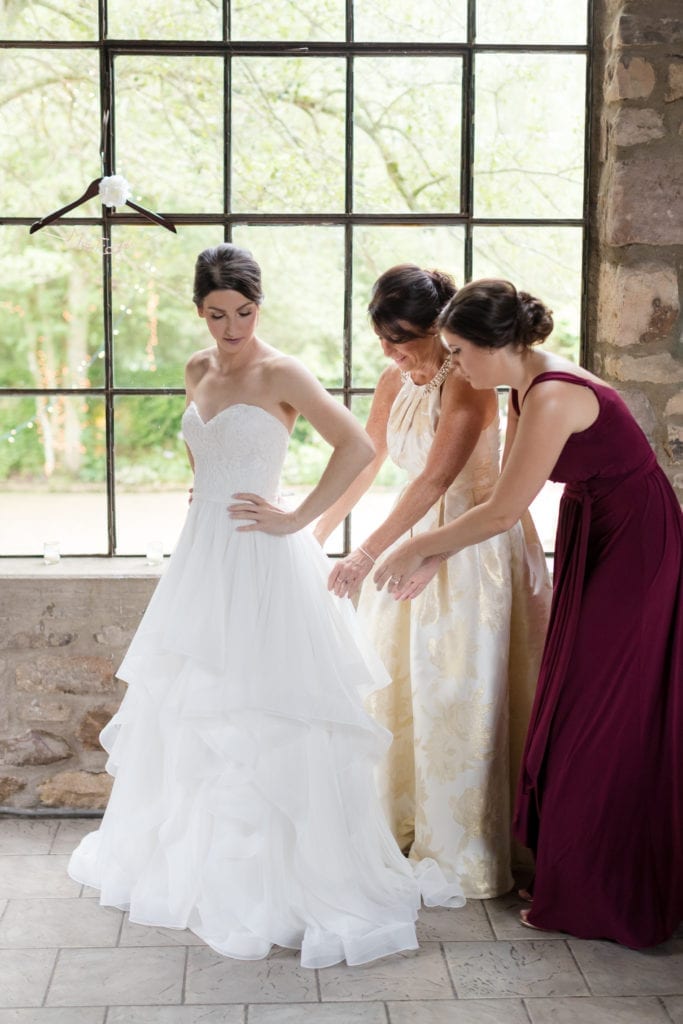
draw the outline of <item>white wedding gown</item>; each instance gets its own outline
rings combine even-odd
[[[254,492],[274,501],[290,436],[282,423],[258,405],[234,404],[204,423],[192,402],[183,415],[183,431],[196,463],[193,500],[179,541],[117,675],[130,685],[119,710],[100,735],[115,783],[100,829],[86,836],[72,855],[68,871],[75,880],[101,890],[101,903],[128,909],[134,923],[192,930],[220,954],[245,959],[264,958],[273,944],[300,949],[303,966],[324,967],[344,960],[354,965],[416,946],[415,921],[421,898],[429,905],[463,906],[460,886],[447,883],[435,863],[424,860],[416,869],[401,855],[380,809],[372,773],[392,739],[365,711],[362,699],[390,679],[358,631],[350,602],[337,600],[327,591],[328,562],[309,530],[278,538],[261,532],[238,532],[226,510],[235,492]]]

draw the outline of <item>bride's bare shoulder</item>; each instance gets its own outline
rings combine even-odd
[[[214,349],[210,347],[205,349],[194,352],[189,358],[186,364],[185,371],[186,380],[192,383],[198,382],[204,375],[210,367]]]

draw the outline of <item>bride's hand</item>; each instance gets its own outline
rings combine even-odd
[[[339,597],[351,596],[358,591],[362,582],[372,569],[373,563],[371,557],[359,549],[356,549],[347,556],[336,563],[330,574],[328,581],[328,589],[334,592]]]
[[[415,546],[413,541],[407,541],[392,551],[389,555],[378,567],[373,578],[379,591],[388,583],[388,590],[394,597],[399,597],[406,588],[411,575],[421,568],[425,560],[420,555],[415,553]]]
[[[248,524],[237,527],[237,532],[261,531],[274,535],[286,535],[295,532],[299,529],[293,512],[288,512],[277,506],[270,503],[259,495],[248,493],[236,493],[232,497],[238,500],[227,508],[231,519],[250,520]]]

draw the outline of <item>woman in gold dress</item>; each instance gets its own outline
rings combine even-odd
[[[385,592],[377,592],[369,576],[375,560],[403,538],[441,526],[489,497],[499,473],[498,400],[494,390],[476,391],[456,370],[436,325],[438,314],[456,289],[449,275],[404,263],[385,272],[374,285],[368,314],[390,365],[380,376],[366,428],[375,446],[376,458],[318,522],[315,532],[321,544],[367,490],[387,456],[406,471],[409,479],[389,516],[331,572],[329,587],[340,596],[352,596],[362,587],[357,607],[363,624],[392,678],[392,686],[373,695],[370,709],[395,738],[380,772],[379,789],[393,833],[412,860],[434,857],[449,880],[460,882],[466,897],[489,898],[511,889],[510,793],[514,786],[537,675],[550,601],[550,588],[541,546],[528,514],[509,531],[446,560],[437,557],[420,570],[431,578],[423,593],[411,602],[397,602]]]

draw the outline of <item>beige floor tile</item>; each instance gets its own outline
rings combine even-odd
[[[115,946],[121,925],[121,911],[101,907],[95,902],[70,899],[10,899],[7,909],[0,922],[0,948],[23,948]]]
[[[492,999],[490,1000],[460,1000],[433,1002],[387,1003],[391,1024],[530,1024],[521,999]]]
[[[190,931],[186,930],[147,926],[131,923],[127,915],[125,915],[123,926],[118,946],[125,947],[156,946],[172,946],[205,945],[204,941]]]
[[[244,1024],[245,1008],[240,1005],[218,1007],[204,1006],[160,1006],[114,1007],[110,1008],[106,1024]]]
[[[300,953],[293,950],[274,950],[265,960],[245,961],[221,956],[205,946],[189,948],[185,997],[186,1004],[204,1003],[301,1002],[318,1000],[315,972],[301,967],[299,962]]]
[[[519,917],[520,910],[529,908],[529,903],[521,900],[514,891],[504,896],[485,901],[485,907],[496,938],[517,941],[528,939],[535,941],[550,939],[566,938],[566,933],[534,931],[521,925]]]
[[[424,943],[418,951],[403,953],[357,967],[337,966],[320,971],[320,988],[323,1001],[393,1000],[416,999],[452,999],[454,994],[440,947],[437,943]]]
[[[105,1012],[105,1007],[71,1008],[54,1008],[40,1007],[33,1009],[16,1009],[0,1010],[0,1024],[103,1024]]]
[[[616,1024],[669,1024],[666,1013],[657,997],[643,997],[595,998],[589,997],[568,999],[527,999],[526,1004],[532,1024],[578,1024]]]
[[[661,1000],[666,1009],[673,1024],[683,1024],[683,996],[670,996],[672,997],[662,996]]]
[[[614,943],[573,939],[569,941],[569,945],[594,995],[683,995],[683,940],[675,940],[646,951],[629,950]]]
[[[43,821],[29,820],[14,818],[0,818],[0,855],[11,855],[48,854],[60,822],[52,819]]]
[[[466,940],[472,941],[493,939],[494,935],[485,912],[483,900],[468,900],[465,906],[457,909],[443,908],[423,908],[420,913],[417,928],[417,935],[420,943],[427,941]]]
[[[41,1005],[50,978],[57,954],[55,949],[44,949],[40,950],[0,950],[0,1007],[35,1007]]]
[[[552,942],[477,942],[445,943],[444,947],[457,995],[461,998],[480,998],[510,996],[565,996],[590,994],[565,943],[556,939]]]
[[[61,952],[47,998],[47,1006],[106,1005],[150,1005],[179,1004],[181,999],[185,954],[185,949],[169,948],[115,949],[68,949]]]
[[[83,837],[91,831],[96,830],[100,823],[100,819],[67,819],[60,822],[50,850],[50,854],[70,855]]]
[[[361,1003],[351,1003],[345,1002],[340,1004],[291,1004],[287,1006],[255,1005],[249,1007],[248,1016],[248,1024],[388,1024],[383,1002]]]
[[[19,856],[5,855],[0,857],[0,898],[54,898],[78,896],[80,886],[68,877],[66,871],[67,857],[56,856],[52,857],[35,855]]]

